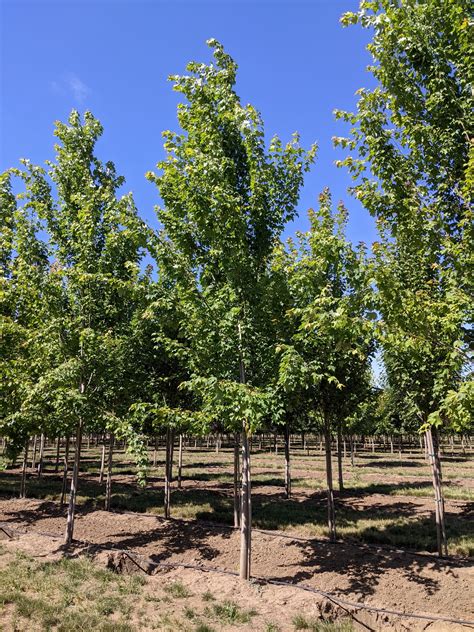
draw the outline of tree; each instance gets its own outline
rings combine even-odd
[[[243,106],[234,90],[237,66],[215,39],[207,42],[213,50],[215,65],[192,63],[187,65],[188,75],[172,77],[174,89],[184,95],[188,102],[178,106],[178,119],[183,132],[178,134],[169,131],[164,133],[167,158],[158,165],[162,175],[147,174],[158,187],[165,206],[158,211],[158,217],[164,228],[159,265],[175,281],[184,318],[181,325],[189,344],[189,371],[194,378],[189,381],[211,403],[239,395],[240,428],[228,427],[232,432],[242,431],[241,577],[248,579],[250,575],[251,493],[248,438],[258,423],[257,411],[269,378],[266,374],[268,342],[261,334],[265,317],[261,310],[269,261],[275,244],[286,222],[293,218],[303,175],[314,159],[315,148],[306,153],[300,146],[297,135],[285,146],[275,137],[266,149],[262,119],[252,106]]]
[[[47,307],[49,288],[49,264],[46,244],[38,236],[41,224],[35,210],[21,194],[14,196],[11,179],[16,176],[27,184],[31,182],[31,176],[16,170],[10,170],[1,175],[0,186],[0,222],[2,226],[0,237],[0,341],[0,429],[7,442],[9,456],[14,460],[19,451],[24,448],[24,455],[20,495],[25,496],[26,468],[30,435],[38,432],[41,417],[28,404],[28,397],[45,366],[43,327],[47,317]]]
[[[307,233],[299,234],[297,243],[290,240],[286,259],[281,259],[287,271],[292,298],[292,307],[288,312],[290,338],[280,346],[281,357],[278,387],[287,393],[287,403],[296,402],[300,407],[303,401],[313,409],[313,424],[322,428],[325,438],[328,505],[328,523],[331,539],[335,540],[336,534],[332,473],[331,446],[332,431],[339,428],[365,396],[370,379],[370,358],[374,349],[370,307],[371,301],[370,273],[363,245],[354,250],[344,235],[347,219],[347,211],[341,204],[335,214],[332,209],[330,193],[326,189],[320,196],[319,211],[309,211],[310,229]]]
[[[379,329],[389,384],[400,399],[406,416],[417,420],[420,430],[425,430],[432,462],[439,554],[446,550],[440,464],[434,427],[450,422],[450,403],[455,413],[455,392],[464,392],[471,379],[466,363],[472,322],[472,172],[473,160],[472,59],[469,41],[471,5],[465,0],[431,0],[427,2],[362,1],[358,13],[347,13],[342,17],[343,24],[357,23],[374,31],[368,48],[375,60],[371,70],[378,83],[374,90],[360,90],[357,113],[336,112],[337,116],[352,124],[350,138],[335,138],[336,143],[357,153],[340,162],[352,172],[355,182],[353,192],[377,220],[381,240],[374,248],[376,256],[376,276],[381,317]]]
[[[75,427],[76,445],[65,539],[66,545],[72,541],[82,435],[85,427],[93,428],[98,420],[116,419],[119,391],[111,397],[110,381],[111,365],[120,337],[125,336],[128,322],[133,311],[131,306],[139,274],[139,265],[146,236],[144,224],[138,217],[131,194],[117,198],[117,191],[125,180],[116,174],[113,162],[102,163],[94,155],[95,145],[102,132],[102,125],[87,111],[83,119],[73,110],[66,125],[57,121],[55,133],[59,140],[55,162],[50,162],[48,174],[38,168],[28,168],[31,174],[26,194],[39,217],[44,219],[49,236],[50,255],[54,260],[52,279],[54,290],[50,305],[49,337],[47,352],[50,365],[34,388],[34,402],[53,402],[53,407]],[[52,193],[47,175],[55,186],[56,197]]]

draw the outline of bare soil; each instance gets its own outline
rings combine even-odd
[[[474,562],[467,560],[439,560],[434,557],[346,542],[330,543],[321,539],[305,539],[282,533],[254,530],[252,574],[255,578],[307,586],[330,593],[346,601],[397,611],[468,620],[474,620]],[[91,549],[89,544],[98,545],[104,549],[125,549],[147,557],[151,562],[192,565],[207,569],[214,568],[234,572],[238,569],[239,533],[233,529],[196,521],[168,520],[146,514],[107,512],[81,507],[76,517],[75,536],[78,542],[74,555]],[[177,577],[199,597],[207,590],[232,599],[247,608],[255,608],[259,617],[240,629],[265,630],[265,621],[278,621],[281,630],[294,630],[291,622],[295,614],[302,613],[313,616],[332,609],[340,614],[345,612],[320,596],[290,587],[255,583],[249,585],[235,577],[188,568],[175,568],[162,571],[149,580],[159,582],[164,571],[170,577]],[[0,499],[0,520],[2,525],[14,529],[17,537],[9,541],[5,535],[4,545],[12,549],[20,549],[34,556],[42,556],[46,559],[63,554],[62,539],[65,527],[65,517],[54,502],[27,499]],[[355,618],[356,626],[365,629],[434,630],[466,629],[461,625],[383,615],[349,608]]]

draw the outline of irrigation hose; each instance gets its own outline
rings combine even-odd
[[[406,618],[410,618],[430,621],[435,622],[444,622],[467,626],[474,627],[474,621],[461,620],[448,617],[410,613],[387,609],[349,601],[341,599],[332,593],[320,590],[304,584],[298,584],[255,576],[253,579],[259,582],[272,585],[295,588],[321,596],[343,608],[350,608],[369,611]],[[158,561],[153,564],[166,568],[183,568],[197,570],[203,572],[211,572],[239,577],[237,572],[214,567],[195,565],[186,563],[160,562]],[[136,552],[120,549],[112,549],[124,554],[138,567],[147,574],[151,574],[133,557],[141,555]]]

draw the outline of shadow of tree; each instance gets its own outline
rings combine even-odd
[[[358,594],[363,598],[374,594],[382,576],[391,570],[401,572],[404,578],[423,588],[427,595],[433,595],[441,588],[441,581],[434,576],[434,572],[457,576],[452,564],[439,559],[412,555],[395,551],[371,550],[355,547],[345,542],[329,543],[308,540],[304,542],[294,540],[291,544],[299,549],[302,558],[288,567],[288,573],[279,572],[270,578],[272,579],[297,583],[308,582],[325,573],[337,573],[344,577],[347,585],[338,589],[338,593],[342,595]]]
[[[409,468],[428,467],[428,464],[425,462],[421,462],[413,460],[398,460],[394,458],[393,460],[373,459],[369,460],[364,460],[363,467],[383,468],[404,467]]]

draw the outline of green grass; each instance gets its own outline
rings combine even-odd
[[[352,632],[353,628],[351,621],[332,622],[314,618],[309,618],[302,615],[296,615],[293,620],[293,625],[295,630],[307,630],[311,632]]]
[[[104,632],[132,632],[133,628],[126,618],[133,606],[133,599],[140,585],[135,576],[129,577],[119,576],[95,567],[91,561],[86,558],[75,560],[63,559],[57,562],[39,563],[24,555],[16,555],[9,564],[0,569],[0,604],[4,610],[8,607],[13,610],[14,621],[27,622],[31,629],[49,630],[53,628],[64,632],[83,629],[92,629]]]
[[[215,618],[222,623],[234,624],[247,623],[257,614],[254,610],[243,610],[239,605],[232,601],[225,601],[221,603],[215,603],[210,607],[206,607],[205,614]]]
[[[165,586],[164,589],[166,593],[175,598],[185,598],[190,597],[192,593],[179,581],[175,581]]]

